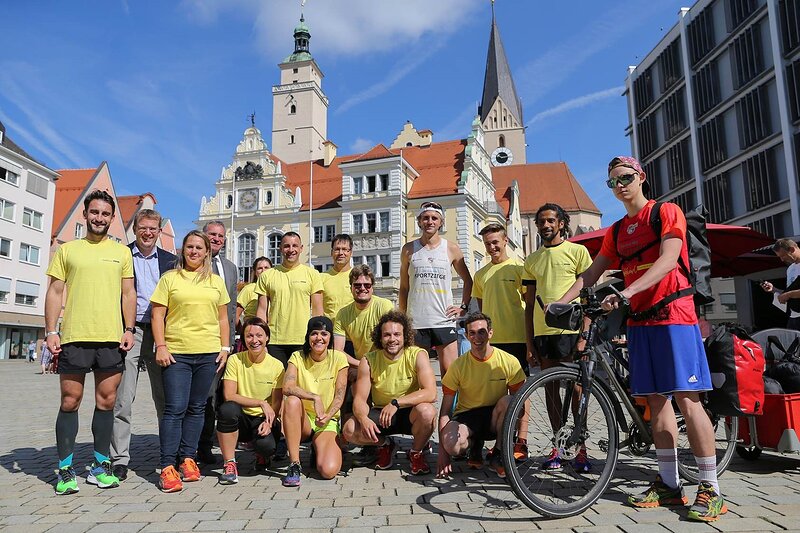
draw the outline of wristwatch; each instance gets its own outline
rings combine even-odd
[[[229,346],[222,346],[221,349],[221,351],[224,351],[230,353],[231,351],[231,347]]]
[[[133,327],[127,327],[123,330],[126,332],[130,332],[134,334],[136,333],[136,329],[135,326]]]
[[[400,408],[400,407],[399,403],[397,399],[392,399],[390,403],[398,409]]]
[[[460,305],[460,309],[465,310],[467,310],[469,306],[469,304],[467,303],[463,303]]]
[[[59,331],[47,331],[46,334],[46,336],[55,335],[60,335]]]

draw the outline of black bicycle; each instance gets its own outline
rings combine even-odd
[[[578,361],[546,370],[529,378],[512,399],[504,421],[502,451],[508,480],[517,497],[532,510],[549,517],[565,517],[581,513],[594,503],[607,489],[616,468],[619,451],[625,447],[632,456],[643,456],[651,449],[653,440],[645,409],[630,395],[627,385],[627,359],[625,350],[602,338],[601,331],[606,315],[593,289],[582,289],[580,303],[561,306],[558,327],[569,330],[579,330],[585,315],[591,322],[582,334],[586,341],[586,349],[576,355]],[[716,434],[718,475],[726,469],[735,451],[738,426],[738,418],[716,416],[709,412]],[[698,472],[688,442],[685,422],[676,407],[679,428],[678,449],[679,472],[692,483],[698,480]],[[527,439],[528,454],[514,454],[514,444],[518,436]],[[628,301],[615,290],[626,306]]]

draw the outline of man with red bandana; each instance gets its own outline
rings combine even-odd
[[[619,222],[616,240],[612,230],[607,231],[599,254],[558,303],[571,302],[583,288],[593,285],[606,269],[622,268],[626,288],[621,292],[630,302],[631,312],[627,332],[632,395],[646,397],[652,414],[651,421],[659,471],[655,481],[644,493],[627,497],[630,505],[646,508],[687,503],[677,472],[677,426],[672,404],[673,396],[685,419],[690,444],[698,466],[700,481],[695,502],[688,512],[688,519],[710,522],[727,512],[717,481],[714,431],[699,397],[701,392],[712,389],[709,372],[691,292],[675,294],[692,286],[680,263],[688,265],[685,216],[674,203],[662,203],[660,210],[661,230],[658,236],[648,222],[655,201],[646,199],[642,189],[646,176],[639,162],[631,157],[619,156],[609,162],[607,185],[628,212]],[[620,306],[619,296],[609,295],[601,303],[609,311]]]

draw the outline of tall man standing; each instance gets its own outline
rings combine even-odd
[[[132,414],[132,405],[135,399],[139,375],[138,369],[141,360],[146,365],[157,416],[160,421],[164,408],[164,392],[161,377],[161,367],[155,364],[154,343],[150,321],[150,298],[160,277],[175,266],[176,256],[156,246],[161,230],[161,216],[157,211],[150,209],[143,209],[135,214],[134,224],[135,242],[129,245],[133,259],[134,275],[134,285],[137,293],[135,344],[125,357],[125,370],[118,390],[114,411],[114,422],[111,445],[114,475],[121,481],[126,480],[130,458],[130,449]]]
[[[283,235],[280,242],[283,263],[262,273],[256,283],[255,293],[259,295],[257,316],[268,322],[272,335],[269,346],[270,355],[281,361],[285,368],[292,353],[301,349],[305,341],[306,327],[311,317],[323,315],[323,288],[321,275],[313,268],[299,262],[303,247],[300,235],[291,231]]]
[[[762,282],[761,286],[764,291],[777,293],[777,301],[782,304],[787,304],[788,310],[787,329],[800,330],[800,312],[791,308],[797,307],[797,303],[800,298],[800,289],[793,287],[793,285],[800,276],[800,249],[794,241],[790,239],[778,239],[773,246],[773,250],[780,259],[787,265],[786,276],[786,290],[782,291],[778,289],[770,282]]]
[[[331,243],[331,255],[333,262],[333,267],[321,275],[323,286],[323,301],[324,315],[334,321],[337,313],[341,308],[353,302],[349,278],[349,274],[352,268],[351,262],[353,242],[351,237],[346,234],[337,234]]]
[[[443,239],[439,234],[444,222],[444,211],[441,205],[435,202],[423,202],[417,216],[417,222],[421,232],[420,238],[405,244],[401,251],[401,269],[400,274],[399,309],[411,316],[416,332],[415,344],[428,350],[435,348],[439,358],[442,376],[444,375],[452,362],[458,357],[456,328],[454,320],[463,315],[467,309],[472,289],[472,279],[465,262],[463,254],[457,244]],[[452,269],[456,271],[463,281],[462,302],[458,307],[452,303]]]
[[[83,398],[85,377],[88,372],[95,372],[95,409],[92,424],[94,440],[94,459],[86,482],[102,488],[117,487],[120,481],[113,475],[110,457],[110,443],[114,421],[114,406],[124,364],[125,353],[133,347],[136,312],[136,292],[133,279],[134,273],[130,249],[106,237],[115,213],[115,201],[106,191],[94,190],[85,198],[83,216],[86,221],[87,234],[85,238],[65,243],[58,248],[47,271],[50,281],[45,301],[46,343],[52,354],[60,376],[61,400],[56,423],[56,441],[59,459],[58,479],[55,489],[58,495],[77,493],[79,489],[72,464],[74,448],[79,426],[78,409]],[[57,327],[65,289],[67,293],[61,332]]]

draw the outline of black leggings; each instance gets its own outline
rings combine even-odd
[[[217,415],[217,431],[221,433],[231,433],[239,431],[238,440],[242,442],[252,441],[254,450],[265,458],[271,457],[275,453],[276,445],[276,439],[280,436],[281,428],[279,421],[273,422],[271,433],[265,436],[260,436],[257,431],[259,426],[266,419],[262,416],[254,416],[243,413],[242,406],[232,401],[226,401],[219,408]]]

